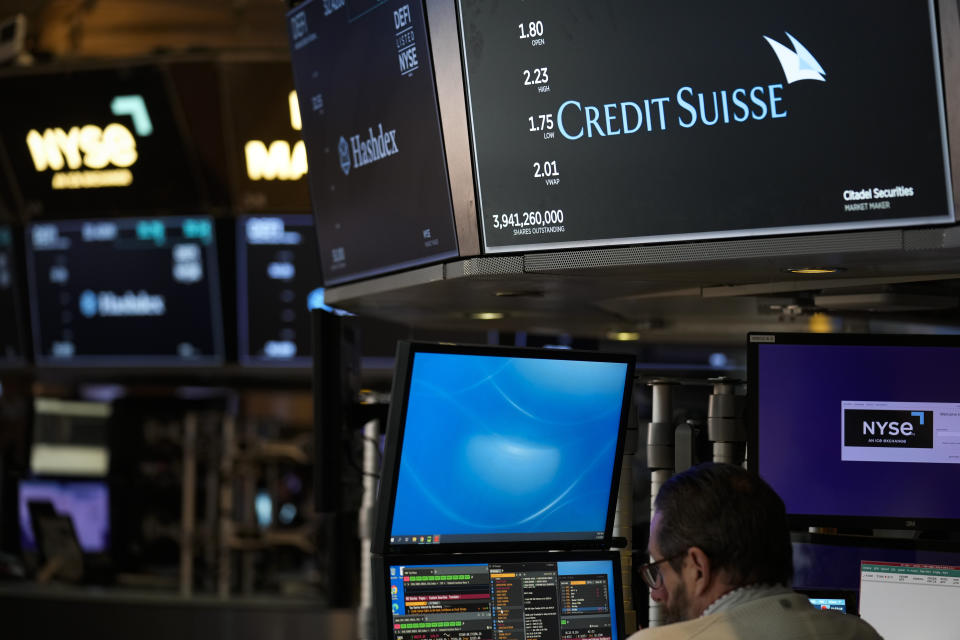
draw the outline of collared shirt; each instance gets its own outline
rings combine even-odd
[[[732,608],[738,605],[769,596],[780,595],[792,593],[791,589],[783,585],[763,585],[757,584],[740,587],[721,596],[707,607],[700,616],[705,616]]]

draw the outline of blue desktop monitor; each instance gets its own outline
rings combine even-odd
[[[820,334],[750,334],[748,342],[748,372],[751,401],[749,464],[779,493],[795,526],[931,529],[956,527],[960,520],[960,501],[947,487],[960,486],[960,339],[956,336],[828,335]]]
[[[415,555],[376,558],[374,562],[375,603],[378,627],[387,631],[379,636],[385,640],[418,640],[422,638],[445,638],[449,640],[468,640],[478,638],[523,638],[525,629],[538,629],[541,637],[604,640],[624,639],[620,562],[619,554],[606,552],[535,553],[510,553]]]
[[[453,548],[476,549],[508,542],[512,548],[608,548],[620,469],[620,461],[633,381],[633,357],[628,355],[548,350],[399,343],[375,538],[378,548],[427,552]]]
[[[188,366],[221,364],[224,358],[218,266],[214,223],[210,217],[183,217],[92,219],[35,222],[27,227],[26,250],[35,357],[39,366],[117,365],[122,366]]]
[[[110,493],[106,482],[90,481],[67,481],[47,479],[29,479],[20,481],[18,493],[18,508],[21,548],[28,552],[37,550],[37,542],[30,514],[30,504],[37,502],[49,502],[57,514],[70,516],[80,545],[85,553],[102,553],[108,551],[110,540]]]

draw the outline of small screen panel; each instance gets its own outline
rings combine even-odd
[[[410,365],[409,381],[405,389],[403,426],[389,544],[396,548],[418,545],[452,545],[509,541],[515,543],[556,541],[598,543],[606,538],[619,469],[617,456],[625,427],[632,367],[627,356],[594,355],[592,359],[561,358],[549,350],[488,354],[415,351],[411,363],[398,362],[398,367]]]
[[[918,637],[933,638],[956,638],[960,623],[960,566],[885,563],[864,561],[861,566],[860,599],[860,616],[874,627],[885,640],[911,640]]]
[[[785,334],[751,334],[749,375],[754,406],[755,468],[781,496],[797,523],[843,524],[842,518],[861,518],[860,525],[924,528],[940,521],[960,519],[960,503],[948,491],[931,491],[929,487],[948,487],[960,484],[960,372],[955,364],[960,356],[960,340],[952,337],[935,338],[916,336],[809,336]]]
[[[319,240],[322,269],[327,286],[458,256],[457,244],[423,4],[415,0],[365,0],[335,1],[307,0],[288,13],[292,61],[309,167],[308,178]]]
[[[0,224],[0,366],[20,364],[24,361],[23,332],[21,309],[17,286],[18,278],[16,257],[13,249],[13,230],[11,226]]]
[[[27,258],[37,364],[52,365],[108,364],[117,365],[185,365],[218,364],[224,359],[218,272],[213,221],[205,217],[63,221],[39,223],[27,227]]]
[[[622,636],[620,630],[622,615],[618,596],[618,559],[607,558],[590,560],[485,560],[453,564],[389,564],[389,626],[393,640],[522,640],[526,638],[559,638],[563,640],[616,640]]]
[[[948,161],[935,1],[929,0],[861,2],[822,0],[800,3],[778,3],[756,0],[739,4],[735,20],[724,3],[554,0],[498,1],[458,0],[483,243],[486,252],[498,252],[953,222],[954,210]]]
[[[239,357],[241,364],[310,366],[311,361],[311,328],[309,312],[312,305],[323,302],[313,218],[309,215],[243,217],[238,222],[238,246],[237,259],[238,283]]]
[[[811,597],[808,602],[817,609],[837,611],[841,613],[847,613],[847,604],[845,598],[815,598]]]
[[[71,517],[81,548],[88,553],[101,553],[108,550],[110,539],[110,507],[109,490],[106,484],[101,482],[68,482],[36,479],[20,481],[18,507],[22,549],[32,551],[37,550],[37,543],[30,516],[30,502],[50,502],[57,513]]]

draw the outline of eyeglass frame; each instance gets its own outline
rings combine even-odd
[[[649,562],[639,566],[637,570],[643,580],[650,589],[659,589],[663,584],[662,574],[659,570],[658,565],[685,556],[689,550],[689,547],[680,552],[670,556],[654,561]],[[652,575],[654,570],[656,575]]]

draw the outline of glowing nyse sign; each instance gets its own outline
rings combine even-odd
[[[244,148],[248,178],[253,181],[264,180],[299,180],[307,173],[307,159],[305,146],[302,140],[298,140],[292,147],[287,140],[275,140],[268,145],[260,140],[251,140],[246,142]],[[296,91],[291,91],[288,96],[291,127],[298,132],[302,126]]]
[[[125,187],[133,184],[133,175],[130,169],[138,160],[136,136],[125,125],[118,122],[112,122],[103,127],[91,124],[62,127],[47,127],[41,132],[37,129],[32,129],[27,133],[26,142],[35,170],[39,173],[53,171],[51,185],[54,190],[114,187]],[[143,137],[152,135],[153,127],[143,97],[139,95],[115,96],[111,103],[111,111],[115,116],[126,115],[131,117],[137,135]]]

